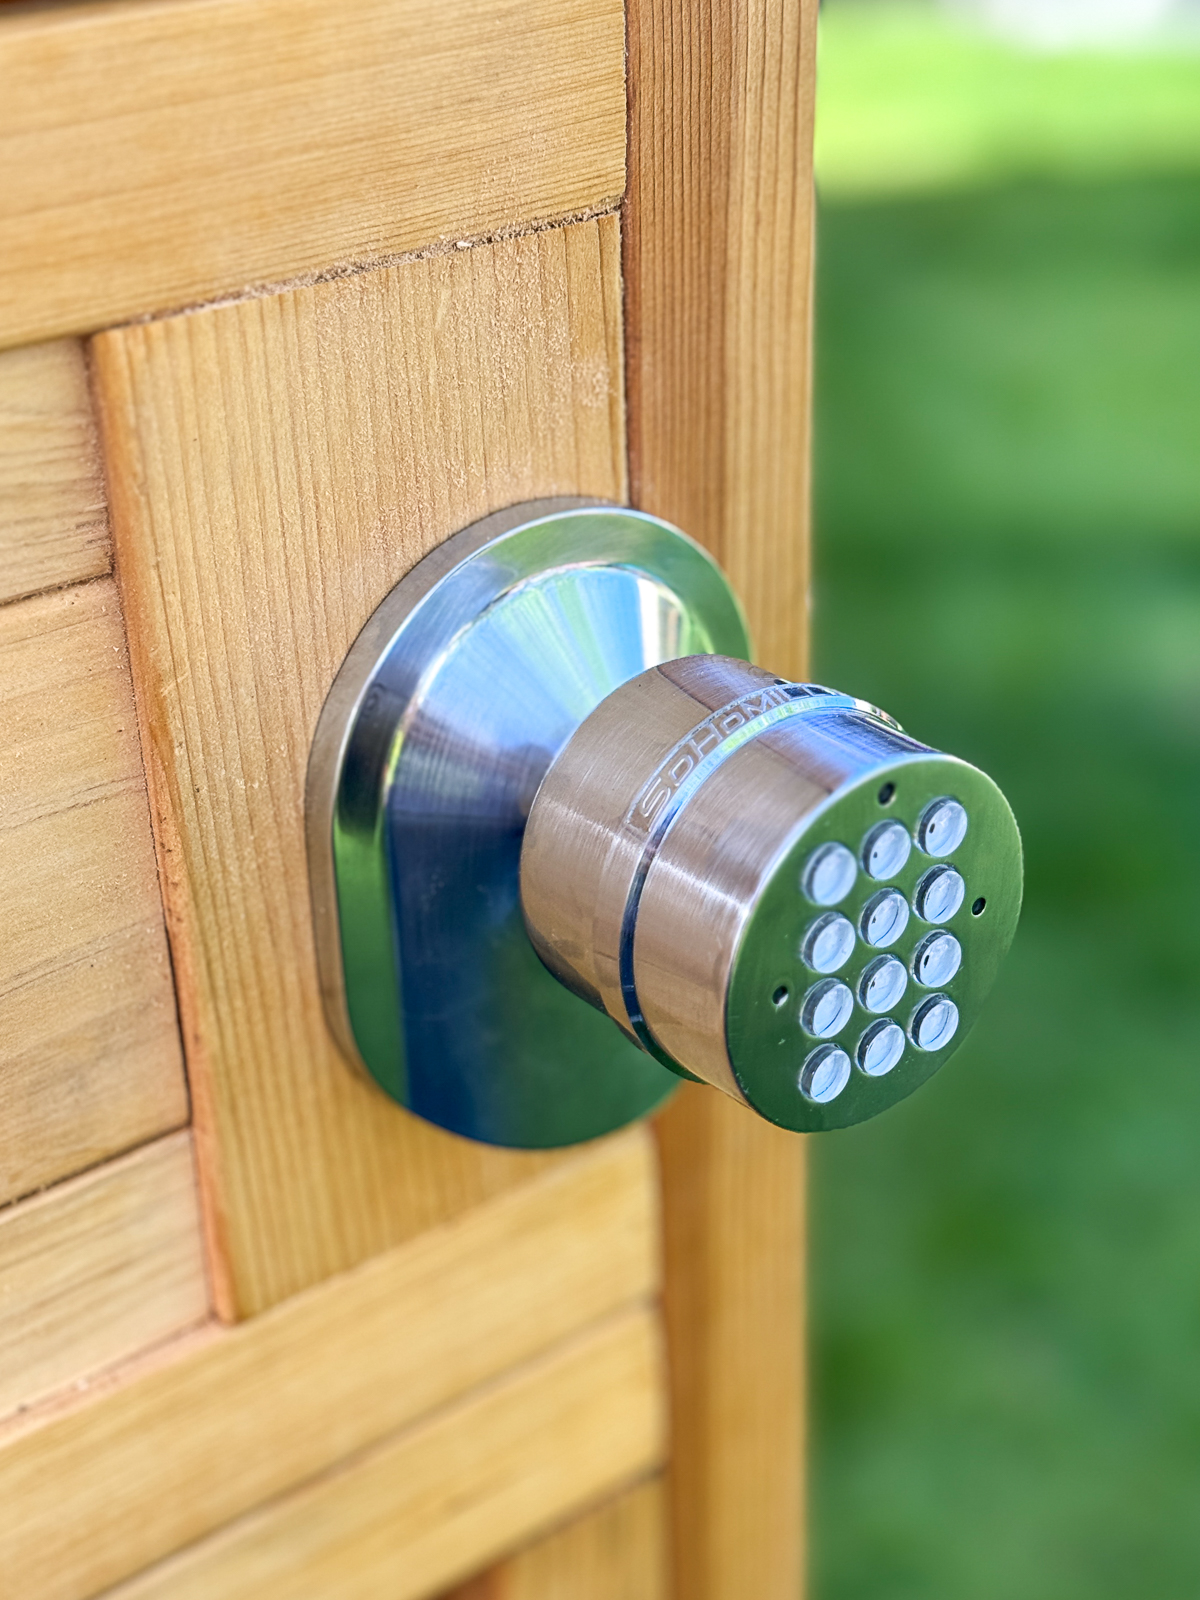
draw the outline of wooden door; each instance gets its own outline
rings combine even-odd
[[[748,607],[762,659],[785,673],[804,670],[813,0],[372,0],[106,0],[0,9],[0,658],[0,882],[0,1573],[24,1600],[437,1596],[522,1600],[791,1600],[800,1586],[802,1145],[707,1089],[687,1087],[655,1124],[551,1155],[470,1145],[414,1119],[355,1077],[326,1031],[317,991],[302,831],[304,767],[318,711],[347,646],[382,597],[427,550],[486,511],[565,492],[626,500],[677,522],[716,552]]]

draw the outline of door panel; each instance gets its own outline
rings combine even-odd
[[[552,1158],[469,1145],[407,1115],[347,1067],[325,1025],[316,967],[304,835],[304,778],[315,724],[335,673],[358,631],[390,588],[434,544],[491,509],[544,494],[581,493],[619,499],[624,495],[617,220],[612,216],[105,334],[93,346],[112,494],[114,530],[143,725],[222,1315],[247,1316],[530,1175]]]
[[[813,6],[692,0],[537,0],[359,0],[338,10],[277,0],[92,0],[0,15],[0,55],[14,89],[0,112],[9,171],[0,343],[83,333],[103,443],[120,590],[109,579],[79,344],[31,345],[0,357],[0,412],[22,427],[15,501],[0,433],[0,551],[15,551],[0,628],[71,605],[99,631],[66,632],[33,675],[51,706],[62,662],[91,696],[132,668],[158,880],[127,715],[99,741],[142,810],[100,853],[110,877],[132,849],[161,952],[99,977],[61,960],[56,1004],[103,1020],[75,1058],[48,1028],[45,1085],[28,1102],[52,1137],[17,1139],[18,1158],[53,1182],[78,1170],[85,1145],[103,1165],[12,1209],[7,1238],[44,1241],[13,1325],[25,1335],[40,1304],[77,1308],[46,1366],[26,1336],[11,1388],[19,1412],[0,1428],[0,1563],[30,1596],[444,1595],[457,1582],[459,1599],[794,1600],[800,1577],[802,1145],[709,1091],[687,1085],[658,1123],[575,1151],[536,1155],[475,1146],[418,1122],[354,1075],[326,1032],[316,981],[303,833],[304,770],[318,710],[348,646],[381,598],[420,557],[474,518],[529,497],[573,493],[632,502],[677,522],[717,553],[743,594],[764,661],[800,673],[804,639]],[[137,1090],[139,1050],[106,1067],[107,1009],[161,1030],[175,1108],[97,1135],[87,1120]],[[187,1188],[179,1002],[213,1297],[207,1297]],[[49,751],[73,850],[90,778]],[[97,1262],[115,1286],[109,1344],[82,1337]],[[68,857],[28,850],[49,899]],[[105,1088],[70,1105],[63,1083]],[[127,874],[109,907],[130,917]]]

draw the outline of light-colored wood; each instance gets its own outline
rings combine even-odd
[[[640,1303],[657,1288],[655,1185],[651,1142],[642,1128],[574,1154],[534,1180],[233,1329],[212,1330],[185,1343],[179,1355],[94,1387],[89,1401],[61,1412],[29,1413],[0,1432],[0,1568],[18,1593],[44,1600],[80,1600],[133,1574],[381,1440],[629,1304]],[[574,1495],[600,1493],[625,1471],[648,1470],[659,1454],[645,1445],[659,1411],[658,1381],[642,1363],[619,1378],[586,1355],[586,1343],[565,1395],[530,1396],[529,1433],[540,1465],[507,1500],[508,1438],[475,1428],[470,1412],[446,1449],[447,1495],[491,1481],[496,1497],[479,1512],[493,1545],[476,1543],[440,1490],[416,1509],[434,1550],[453,1550],[460,1535],[471,1560],[441,1572],[431,1586],[445,1585],[569,1510]],[[377,1507],[400,1495],[407,1470],[384,1464],[380,1478],[367,1466],[362,1495]],[[316,1504],[277,1526],[338,1530],[341,1514]],[[568,1491],[564,1501],[552,1484],[559,1450]],[[639,1312],[634,1343],[641,1350],[650,1335]],[[280,1547],[266,1528],[267,1571]],[[352,1591],[333,1582],[323,1592],[343,1598]],[[571,1434],[579,1427],[586,1435],[576,1458]]]
[[[89,395],[82,348],[77,340],[66,339],[0,353],[0,601],[105,574],[111,569],[111,555],[101,463]]]
[[[668,1592],[665,1541],[665,1497],[661,1479],[655,1478],[638,1486],[552,1534],[492,1570],[445,1595],[442,1600],[666,1600]]]
[[[177,1133],[0,1212],[0,1415],[29,1405],[69,1382],[82,1389],[91,1375],[205,1320],[209,1310],[190,1134]]]
[[[0,881],[4,886],[4,931],[0,946],[0,1201],[11,1200],[181,1125],[188,1113],[171,979],[120,610],[111,578],[0,606]]]
[[[658,1121],[663,1171],[665,1298],[672,1418],[671,1470],[673,1592],[684,1600],[796,1600],[803,1583],[803,1473],[804,1221],[803,1146],[798,1136],[773,1127],[720,1093],[687,1085]]]
[[[676,521],[718,556],[748,611],[759,659],[781,673],[803,672],[808,601],[809,335],[813,255],[811,159],[817,0],[629,0],[629,187],[624,215],[631,496],[637,506]]]
[[[619,1314],[490,1387],[191,1549],[113,1594],[112,1600],[329,1600],[426,1600],[447,1582],[660,1464],[665,1444],[657,1322],[647,1308]]]
[[[356,1075],[334,1046],[323,1017],[316,976],[303,826],[304,773],[318,713],[347,648],[377,603],[424,552],[487,511],[534,496],[571,492],[623,497],[619,236],[612,216],[286,293],[112,332],[93,341],[121,576],[223,1314],[248,1314],[445,1218],[557,1158],[473,1146],[411,1118]]]
[[[0,166],[6,177],[0,193],[0,345],[22,344],[213,299],[217,295],[382,260],[390,255],[600,208],[624,190],[624,21],[620,0],[410,0],[145,0],[102,0],[68,6],[0,8]]]
[[[773,0],[629,0],[630,182],[624,218],[631,482],[633,503],[677,522],[718,555],[746,605],[760,660],[781,673],[802,674],[805,666],[812,235],[811,144],[816,2]],[[718,1095],[688,1086],[661,1119],[672,1415],[673,1570],[679,1600],[795,1600],[802,1578],[802,1145]]]

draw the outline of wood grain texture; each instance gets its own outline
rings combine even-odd
[[[82,347],[77,340],[59,340],[0,353],[0,602],[104,574],[112,567],[101,460],[89,395]]]
[[[610,205],[624,191],[624,20],[620,0],[410,0],[345,0],[333,9],[319,0],[100,0],[96,3],[0,10],[0,159],[6,179],[0,194],[0,346],[27,343],[315,274]]]
[[[624,216],[630,467],[633,504],[677,522],[718,556],[746,605],[760,660],[783,674],[805,671],[812,236],[811,136],[816,1],[629,0],[629,185]],[[672,1415],[673,1582],[681,1600],[794,1600],[802,1582],[802,1142],[761,1122],[723,1097],[687,1086],[661,1119]]]
[[[633,504],[677,522],[719,558],[748,611],[760,660],[783,674],[803,672],[807,615],[810,368],[809,354],[813,253],[811,160],[817,0],[629,0],[629,182],[624,217],[630,468]]]
[[[323,1019],[316,974],[303,828],[304,772],[318,713],[349,644],[384,595],[426,550],[488,511],[535,496],[572,492],[623,498],[619,236],[612,216],[100,336],[93,345],[117,543],[222,1313],[247,1315],[450,1216],[556,1158],[469,1145],[407,1115],[357,1076],[336,1049]]]
[[[672,1419],[671,1469],[673,1593],[688,1600],[795,1600],[803,1588],[803,1516],[804,1184],[803,1143],[797,1136],[774,1127],[720,1093],[687,1085],[658,1121],[663,1172],[665,1299]]]
[[[382,1441],[654,1291],[657,1281],[654,1165],[649,1137],[640,1129],[574,1155],[529,1183],[233,1329],[213,1329],[132,1373],[95,1387],[88,1403],[23,1418],[0,1433],[0,1567],[20,1593],[46,1600],[84,1600]],[[634,1365],[610,1370],[585,1341],[566,1391],[543,1395],[536,1380],[523,1433],[520,1400],[504,1412],[518,1432],[491,1432],[467,1410],[462,1427],[452,1431],[425,1499],[409,1504],[417,1549],[467,1554],[430,1580],[436,1590],[570,1511],[574,1495],[600,1494],[625,1471],[647,1471],[659,1458],[660,1379],[644,1353],[653,1331],[641,1310],[617,1343]],[[295,1512],[282,1502],[282,1524],[253,1523],[235,1572],[277,1574],[292,1539],[271,1530],[301,1528],[300,1539],[347,1538],[359,1504],[374,1507],[362,1536],[373,1549],[386,1540],[387,1507],[403,1496],[406,1477],[428,1458],[400,1453],[400,1465],[364,1466],[365,1487]],[[519,1470],[519,1438],[528,1438],[534,1453]],[[473,1498],[483,1501],[478,1525],[466,1511]],[[339,1581],[312,1593],[351,1594]],[[554,1484],[561,1453],[566,1496]],[[455,1522],[454,1500],[461,1489],[464,1521]]]
[[[655,1478],[630,1490],[552,1534],[487,1573],[445,1595],[442,1600],[666,1600],[668,1593],[665,1540],[666,1504],[661,1479]]]
[[[0,1076],[0,1201],[10,1200],[179,1126],[188,1114],[173,994],[120,609],[111,578],[0,606],[0,880],[4,885],[5,928],[0,947],[0,1036],[5,1064]]]
[[[622,1313],[406,1433],[386,1442],[280,1502],[265,1508],[115,1592],[111,1600],[329,1600],[425,1600],[452,1579],[660,1464],[665,1445],[656,1320],[646,1308]]]
[[[207,1319],[209,1309],[190,1134],[175,1134],[0,1212],[0,1415],[34,1403],[67,1383],[85,1387],[89,1376]]]

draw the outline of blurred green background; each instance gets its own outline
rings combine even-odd
[[[879,702],[920,738],[975,760],[1001,782],[1021,822],[1027,855],[1027,904],[1014,952],[974,1036],[930,1087],[876,1123],[814,1141],[812,1534],[814,1600],[1195,1600],[1200,1594],[1200,51],[1161,37],[1130,51],[1035,53],[928,7],[835,0],[823,10],[818,102],[819,244],[817,347],[815,676]]]

